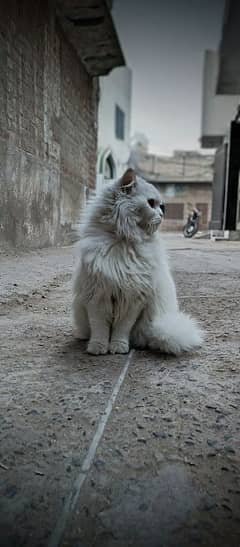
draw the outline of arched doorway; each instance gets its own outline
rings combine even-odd
[[[110,180],[116,178],[116,162],[114,158],[113,154],[110,148],[109,148],[99,153],[97,170],[99,175],[103,175],[104,180]]]
[[[104,173],[103,171],[104,179],[110,180],[109,179],[114,179],[114,166],[113,159],[111,155],[109,155],[106,159],[104,166]]]

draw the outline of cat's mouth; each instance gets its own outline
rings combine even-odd
[[[152,220],[151,222],[152,223],[150,224],[157,225],[161,224],[162,220],[162,217],[158,217],[158,218]]]
[[[148,221],[143,221],[142,218],[140,222],[138,222],[139,227],[148,235],[151,235],[157,231],[163,219],[163,216],[155,216],[155,217]]]
[[[148,234],[151,235],[156,232],[160,225],[162,221],[162,218],[158,218],[160,219],[155,219],[150,222],[152,223],[148,223],[145,228]]]

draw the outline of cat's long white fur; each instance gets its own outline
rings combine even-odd
[[[89,339],[88,352],[93,354],[116,353],[125,353],[129,351],[129,345],[142,348],[148,347],[152,349],[175,354],[191,350],[201,344],[203,338],[201,330],[194,319],[179,311],[174,282],[169,268],[167,256],[158,229],[162,216],[159,193],[153,186],[131,173],[134,184],[129,184],[129,171],[127,176],[106,187],[88,206],[83,220],[79,250],[79,261],[74,278],[73,297],[73,315],[77,336],[83,339]],[[153,200],[155,204],[153,209],[149,204]]]

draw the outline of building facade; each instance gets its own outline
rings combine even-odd
[[[166,204],[166,213],[164,222],[161,229],[169,231],[177,231],[182,230],[193,207],[197,207],[201,211],[200,224],[200,230],[207,230],[211,216],[213,167],[214,155],[204,155],[194,151],[178,151],[174,152],[173,156],[158,156],[146,153],[141,154],[138,148],[137,156],[134,151],[131,155],[131,166],[135,168],[137,172],[147,180],[157,186],[163,199]],[[135,158],[137,158],[137,163],[133,163]]]
[[[0,140],[0,240],[2,244],[30,247],[41,247],[66,241],[73,225],[78,221],[87,190],[95,187],[97,154],[97,134],[99,87],[98,76],[109,73],[112,68],[125,63],[106,1],[97,0],[94,11],[90,1],[77,0],[74,5],[70,0],[62,0],[57,3],[46,0],[18,2],[14,0],[0,6],[0,45],[1,49],[0,66]]]
[[[98,123],[98,156],[97,167],[98,179],[100,184],[107,180],[116,178],[121,176],[128,164],[130,152],[130,136],[131,102],[132,76],[131,70],[127,67],[120,67],[115,69],[106,77],[100,77],[100,93]]]
[[[201,138],[202,146],[206,148],[211,144],[211,135],[222,136],[213,143],[216,148],[213,187],[212,218],[210,227],[214,230],[228,231],[231,237],[240,237],[240,119],[239,112],[240,96],[240,67],[239,63],[240,53],[240,35],[239,31],[240,19],[240,4],[238,0],[226,0],[220,47],[217,53],[208,54],[207,70],[205,65],[203,84],[202,136]]]
[[[236,95],[232,95],[216,94],[217,85],[220,63],[220,56],[218,51],[211,51],[209,50],[205,52],[203,77],[202,96],[201,138],[201,144],[203,148],[217,148],[223,144],[225,137],[229,130],[229,121],[234,118],[238,105],[240,102],[240,94]]]

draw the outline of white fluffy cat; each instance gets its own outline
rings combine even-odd
[[[87,350],[90,354],[127,353],[130,346],[141,348],[148,348],[174,354],[193,349],[202,343],[202,333],[194,320],[179,311],[175,287],[161,240],[158,228],[163,218],[164,208],[159,193],[155,187],[136,175],[132,169],[128,169],[121,179],[105,187],[101,195],[95,198],[92,204],[88,205],[83,223],[80,245],[80,259],[74,281],[73,313],[77,336],[82,339],[89,339]]]

